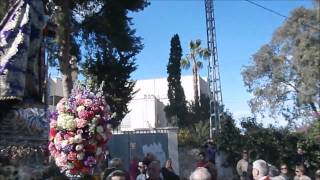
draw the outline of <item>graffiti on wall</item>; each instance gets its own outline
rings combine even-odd
[[[144,145],[142,146],[142,150],[145,157],[147,154],[148,153],[152,153],[156,156],[157,160],[159,160],[161,164],[161,166],[163,166],[166,160],[166,154],[163,148],[161,143],[158,142],[158,143],[153,142],[152,144]]]

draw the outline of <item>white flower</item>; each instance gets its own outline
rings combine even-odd
[[[77,155],[77,159],[79,160],[83,160],[84,156],[84,153],[80,153],[78,154]]]
[[[76,146],[76,151],[81,151],[83,148],[83,146],[84,145],[80,144]]]
[[[83,106],[79,106],[78,108],[77,106],[77,110],[76,108],[77,112],[82,112],[80,111],[85,110],[85,107]]]
[[[74,141],[73,139],[74,143],[81,143],[82,142],[82,138],[81,134],[77,134],[79,135],[74,136]]]
[[[63,113],[59,115],[57,121],[57,127],[61,129],[71,130],[69,131],[71,131],[75,129],[77,124],[76,125],[76,121],[75,121],[73,116],[65,113]]]
[[[92,124],[98,124],[98,120],[95,116],[92,120]]]

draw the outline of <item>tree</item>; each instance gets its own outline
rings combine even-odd
[[[182,50],[178,34],[176,34],[172,37],[171,42],[171,44],[169,61],[167,67],[168,79],[167,77],[168,85],[168,93],[169,105],[166,106],[164,110],[165,110],[166,116],[169,121],[172,125],[177,125],[181,126],[186,125],[185,120],[186,117],[188,112],[187,111],[185,96],[184,91],[181,85],[181,68],[180,70],[181,63],[180,63],[182,55]]]
[[[137,49],[142,49],[141,44],[135,42],[140,40],[140,38],[134,37],[135,31],[130,28],[131,22],[131,18],[127,17],[128,11],[136,12],[142,9],[149,4],[144,0],[138,0],[130,1],[122,0],[118,1],[114,0],[81,0],[67,1],[53,0],[54,5],[53,18],[58,27],[57,30],[56,40],[53,42],[54,46],[52,54],[55,60],[58,60],[59,70],[61,71],[63,78],[63,93],[66,98],[71,91],[73,82],[72,75],[73,71],[77,71],[75,67],[78,62],[85,59],[80,59],[79,53],[84,57],[88,52],[80,52],[80,50],[88,51],[88,49],[80,48],[85,46],[89,41],[91,44],[98,43],[92,47],[91,45],[90,53],[95,55],[97,51],[103,51],[102,49],[109,46],[104,46],[103,43],[113,44],[112,47],[124,52],[129,52],[125,55],[121,55],[122,56],[133,56],[130,48],[134,47]],[[120,56],[117,52],[113,52],[115,56]],[[91,55],[86,58],[91,60],[90,56],[95,56]],[[79,57],[74,61],[73,57]],[[98,37],[102,40],[97,41]]]
[[[129,11],[137,12],[144,9],[149,4],[143,0],[126,1],[124,0],[114,0],[112,1],[106,1],[103,5],[100,10],[84,20],[81,24],[82,30],[82,37],[85,41],[84,42],[85,49],[82,53],[86,58],[83,64],[84,73],[86,77],[91,77],[95,85],[99,86],[103,80],[106,83],[103,89],[105,94],[106,101],[110,106],[112,112],[116,112],[113,124],[115,128],[119,124],[127,112],[128,114],[127,103],[131,100],[134,93],[133,88],[136,82],[130,80],[130,76],[133,71],[136,70],[135,60],[135,56],[140,52],[143,47],[140,37],[135,36],[135,30],[129,26],[132,25],[131,18],[127,16]]]
[[[190,68],[190,64],[192,65],[193,85],[194,95],[194,99],[195,105],[198,109],[199,105],[199,101],[198,84],[198,70],[202,68],[203,64],[201,60],[201,59],[205,59],[209,58],[209,54],[210,56],[208,49],[204,48],[201,47],[201,40],[191,41],[189,45],[190,51],[190,53],[186,55],[186,57],[180,61],[183,68],[187,69]]]
[[[318,109],[320,108],[320,53],[319,49],[320,45],[320,38],[319,34],[320,26],[320,22],[319,9],[306,9],[301,7],[294,10],[291,15],[279,29],[274,34],[271,42],[261,47],[258,52],[253,55],[252,59],[253,61],[251,65],[245,67],[242,73],[245,85],[250,93],[254,94],[254,98],[250,100],[250,105],[252,112],[264,114],[265,112],[269,112],[269,115],[283,115],[289,122],[300,117],[310,117],[314,113],[319,115]]]
[[[227,162],[223,165],[228,165],[235,166],[237,162],[241,156],[241,150],[243,149],[242,145],[243,143],[243,139],[240,133],[240,129],[235,125],[235,121],[232,116],[233,115],[229,112],[223,112],[223,116],[221,118],[221,129],[220,133],[218,133],[216,138],[217,140],[217,144],[220,150],[227,154],[226,161]]]

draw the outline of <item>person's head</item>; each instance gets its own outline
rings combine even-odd
[[[138,168],[140,172],[141,173],[145,173],[146,171],[146,166],[141,160],[138,164]]]
[[[288,166],[285,164],[281,164],[280,166],[280,170],[281,174],[288,174]]]
[[[300,177],[301,176],[305,174],[305,167],[302,165],[297,165],[295,169],[295,172],[296,176]]]
[[[146,158],[151,161],[157,160],[156,159],[156,158],[154,154],[150,152],[148,153],[147,154]]]
[[[172,163],[171,159],[168,159],[165,164],[165,167],[168,168],[172,168]]]
[[[320,180],[320,169],[318,169],[315,173],[315,180]]]
[[[299,154],[303,154],[303,149],[300,147],[298,147],[297,152]]]
[[[198,167],[190,176],[190,180],[211,180],[211,176],[209,172],[206,168],[202,167]]]
[[[113,158],[110,162],[110,167],[112,167],[118,169],[122,169],[123,167],[122,160],[119,158]]]
[[[275,177],[279,175],[279,170],[277,169],[278,168],[270,164],[268,164],[269,174],[268,172],[269,177]]]
[[[126,174],[122,171],[120,170],[116,170],[114,171],[109,175],[108,176],[106,179],[107,180],[126,180],[125,175]]]
[[[205,160],[206,156],[204,152],[201,152],[198,154],[199,160]]]
[[[262,160],[257,160],[253,162],[252,173],[254,179],[256,180],[260,178],[268,175],[268,163],[267,165],[266,161]]]
[[[243,150],[242,154],[242,158],[246,160],[250,159],[249,158],[248,151],[247,150]]]
[[[159,161],[152,161],[149,165],[147,171],[148,169],[148,174],[150,179],[153,180],[158,180],[160,178],[160,174],[161,170],[160,163]]]

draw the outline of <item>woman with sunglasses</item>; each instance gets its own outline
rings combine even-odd
[[[295,171],[296,177],[295,175],[294,180],[311,180],[311,178],[303,174],[305,174],[305,167],[302,165],[297,165],[295,169]]]
[[[288,166],[285,164],[281,164],[280,169],[280,175],[278,176],[280,176],[285,180],[289,180],[290,178],[289,177],[288,170]]]

